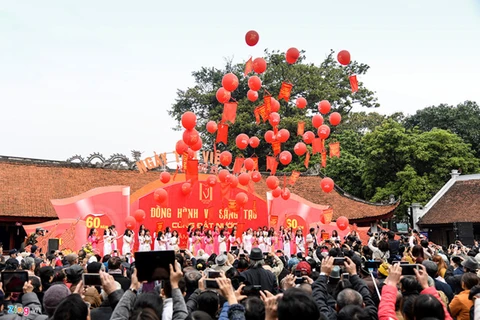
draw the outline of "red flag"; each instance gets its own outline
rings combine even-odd
[[[320,153],[324,150],[324,143],[323,139],[319,138],[315,138],[312,143],[312,150],[313,154]]]
[[[294,185],[298,179],[300,175],[300,172],[298,171],[292,171],[291,175],[289,179],[289,182],[288,182],[290,185]]]
[[[284,100],[288,102],[290,97],[291,91],[293,87],[293,84],[285,82],[282,82],[281,88],[278,96],[278,100],[284,99]]]
[[[297,136],[303,136],[304,132],[305,122],[303,121],[299,121],[297,125]]]
[[[198,181],[198,160],[190,160],[190,158],[187,162],[186,179],[186,180],[190,180],[190,182],[192,185],[196,182]]]
[[[358,83],[357,76],[355,75],[353,75],[349,77],[352,92],[354,93],[358,91]]]
[[[233,171],[234,174],[240,173],[241,170],[245,159],[242,157],[236,157],[234,162]]]
[[[340,142],[337,142],[329,144],[330,154],[330,158],[335,157],[340,157]]]
[[[268,115],[266,111],[266,107],[263,105],[261,105],[254,109],[254,112],[256,119],[257,124],[259,124],[260,120],[258,116],[261,116],[264,123],[265,123],[268,118]]]
[[[235,122],[237,109],[238,103],[234,102],[228,102],[224,104],[222,119],[221,123],[222,122],[226,123],[227,122],[231,122],[233,125]]]
[[[188,154],[189,153],[185,151],[182,155],[182,168],[181,168],[183,172],[186,172],[187,168]]]
[[[221,124],[218,124],[217,132],[216,143],[218,143],[222,142],[225,144],[227,144],[228,136],[228,125],[223,123],[219,123]]]
[[[264,97],[264,102],[266,118],[270,115],[271,111],[271,95],[267,95],[265,96]],[[264,117],[264,121],[265,123],[265,119]]]
[[[275,175],[278,164],[278,163],[275,157],[267,156],[267,170],[269,170],[271,171],[271,175]]]
[[[257,171],[259,170],[258,161],[258,157],[256,155],[252,155],[250,158],[254,161],[254,170],[253,168],[254,172],[256,169]]]
[[[309,151],[307,149],[306,156],[304,162],[305,167],[308,168],[309,165],[310,155]]]
[[[281,142],[277,141],[273,141],[275,142],[272,142],[272,146],[273,152],[275,156],[279,154],[281,151]]]
[[[251,72],[253,71],[253,61],[251,56],[250,59],[246,62],[245,66],[244,75],[246,76]]]
[[[324,150],[321,154],[321,165],[324,169],[326,167],[327,163],[327,155],[325,151]]]
[[[255,119],[257,126],[260,122],[260,112],[259,108],[261,107],[258,107],[254,109],[254,113]]]

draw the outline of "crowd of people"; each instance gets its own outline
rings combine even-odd
[[[23,248],[23,253],[13,249],[5,256],[1,255],[0,267],[4,273],[16,270],[26,270],[29,276],[20,292],[9,292],[0,286],[1,319],[164,319],[248,319],[304,319],[341,320],[394,319],[415,320],[439,319],[480,320],[480,249],[477,242],[468,246],[458,241],[447,247],[436,245],[415,231],[401,237],[392,232],[369,233],[369,238],[362,241],[354,231],[342,238],[332,234],[327,239],[321,230],[313,228],[304,236],[301,231],[262,229],[256,231],[249,229],[237,238],[235,229],[189,230],[188,246],[181,248],[177,231],[168,229],[151,236],[148,230],[141,229],[136,237],[131,230],[125,231],[122,252],[115,247],[118,235],[111,226],[106,233],[110,246],[101,257],[98,253],[83,250],[65,255],[60,251],[41,253],[34,244]],[[142,282],[138,280],[133,248],[143,251],[157,250],[174,250],[175,262],[171,264],[169,278],[160,281]],[[100,283],[89,286],[83,283],[82,274],[99,274]],[[91,230],[89,242],[99,240],[95,230]],[[136,239],[139,243],[137,247],[132,246]]]

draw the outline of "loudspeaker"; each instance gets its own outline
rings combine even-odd
[[[52,250],[54,251],[59,250],[59,239],[53,238],[49,239],[48,240],[48,252],[49,254]]]
[[[467,222],[457,222],[453,224],[453,229],[455,236],[456,240],[460,240],[464,245],[473,245],[474,236],[473,223]]]

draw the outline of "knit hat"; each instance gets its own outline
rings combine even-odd
[[[216,257],[215,261],[216,265],[221,266],[225,265],[225,264],[227,261],[227,256],[224,254],[220,254],[220,255]]]
[[[79,265],[74,265],[70,267],[65,269],[66,277],[67,275],[67,281],[74,284],[79,282],[81,279],[83,272],[83,268]]]
[[[93,262],[87,265],[87,272],[90,273],[99,273],[103,266],[103,264],[98,262]]]
[[[56,308],[60,303],[64,299],[71,294],[70,290],[63,284],[55,284],[50,287],[44,294],[43,303],[45,310],[49,317],[53,316]]]
[[[306,272],[307,276],[310,276],[311,274],[311,267],[309,263],[305,261],[301,261],[301,262],[297,264],[296,269],[298,271]]]

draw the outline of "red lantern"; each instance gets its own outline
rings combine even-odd
[[[230,179],[227,179],[227,181],[229,180],[230,187],[235,188],[236,188],[239,182],[238,177],[234,175],[230,175]]]
[[[349,219],[344,216],[340,216],[336,221],[337,226],[339,229],[339,230],[343,231],[347,229],[349,225]]]
[[[252,30],[251,30],[247,32],[245,36],[245,40],[248,46],[254,46],[258,43],[259,39],[259,35],[256,31]]]
[[[246,134],[242,133],[236,137],[236,146],[241,150],[243,150],[247,148],[249,143],[249,138]]]
[[[305,143],[301,142],[299,142],[295,145],[294,150],[295,154],[299,156],[302,156],[307,151],[307,147],[306,147]]]
[[[238,181],[241,185],[246,186],[250,181],[250,176],[249,174],[244,172],[245,173],[241,173],[238,177]]]
[[[318,135],[321,139],[325,139],[324,140],[328,138],[330,134],[330,128],[326,125],[321,125],[318,130]]]
[[[272,97],[270,98],[271,102],[271,112],[278,112],[280,109],[280,105],[279,101]]]
[[[260,142],[259,138],[258,138],[254,136],[249,139],[249,144],[253,149],[254,147],[254,149],[258,147]]]
[[[292,154],[288,151],[282,151],[280,154],[279,160],[283,165],[287,165],[291,162],[292,158]]]
[[[201,138],[199,137],[197,142],[193,145],[192,144],[191,148],[193,151],[198,151],[202,148],[203,142]]]
[[[256,183],[260,181],[261,181],[262,178],[260,173],[257,171],[255,171],[251,173],[251,177],[252,181]]]
[[[209,132],[211,134],[215,133],[217,130],[218,129],[217,124],[215,121],[209,121],[206,125],[207,132]]]
[[[220,155],[220,163],[224,166],[229,166],[232,161],[232,154],[228,151],[223,151]]]
[[[247,97],[249,101],[253,102],[257,100],[258,98],[258,93],[257,91],[249,90],[247,93]]]
[[[307,104],[307,100],[305,98],[301,97],[300,97],[298,98],[297,98],[296,102],[296,106],[300,109],[301,109],[305,108]]]
[[[264,72],[266,71],[267,65],[266,60],[260,57],[253,60],[253,69],[256,73],[260,74]]]
[[[260,90],[262,85],[262,83],[259,77],[257,76],[251,76],[248,80],[248,85],[251,90],[256,91]]]
[[[280,187],[276,187],[276,188],[272,190],[272,195],[274,198],[278,198],[281,195],[282,191]]]
[[[285,143],[290,137],[290,132],[286,129],[282,129],[278,131],[277,136],[277,140],[281,142],[281,143]]]
[[[176,149],[177,154],[181,155],[188,150],[188,146],[183,140],[179,140],[178,142],[177,140],[175,151]]]
[[[192,187],[190,183],[188,182],[186,182],[182,184],[182,191],[183,195],[187,195],[191,193],[192,189]]]
[[[320,114],[315,114],[312,118],[312,125],[316,128],[320,127],[323,123],[324,119],[323,118]]]
[[[222,87],[218,89],[216,93],[216,97],[219,103],[223,104],[229,101],[231,97],[231,93],[224,88]]]
[[[171,177],[169,172],[168,172],[165,171],[160,174],[160,179],[162,183],[168,183],[170,181]]]
[[[218,177],[221,183],[222,182],[226,182],[226,177],[230,174],[228,170],[224,169],[223,169],[219,171]]]
[[[321,180],[320,185],[322,190],[327,193],[331,192],[334,188],[334,182],[331,178],[327,177],[326,177]]]
[[[335,126],[339,125],[341,121],[341,117],[340,113],[336,112],[333,112],[329,117],[329,121],[331,125]]]
[[[168,194],[166,190],[162,188],[159,188],[154,191],[154,198],[155,202],[159,204],[163,204],[167,199],[168,198]]]
[[[196,124],[196,116],[193,112],[187,111],[182,115],[181,120],[182,125],[185,129],[190,130],[194,128]]]
[[[288,200],[289,199],[291,194],[288,188],[286,188],[282,191],[281,196],[284,200]]]
[[[303,141],[307,144],[311,144],[315,138],[315,135],[312,131],[308,131],[303,134]]]
[[[273,128],[274,127],[277,126],[280,122],[280,115],[276,112],[272,112],[269,116],[269,122]]]
[[[255,161],[253,159],[249,158],[248,158],[244,160],[244,166],[246,170],[250,171],[254,169],[255,165]]]
[[[294,48],[289,48],[286,53],[286,61],[290,64],[291,64],[295,63],[298,59],[300,55],[300,53],[298,49]]]
[[[245,205],[248,201],[248,196],[247,194],[243,192],[240,192],[235,196],[235,200],[237,204],[241,206]]]
[[[351,59],[350,53],[346,50],[343,50],[338,53],[337,58],[338,62],[342,65],[347,65],[350,63]]]
[[[323,100],[319,102],[318,107],[319,112],[325,115],[326,114],[329,112],[330,112],[331,106],[328,100]]]
[[[183,134],[183,140],[188,146],[192,146],[196,144],[200,138],[199,135],[198,131],[195,129],[191,129],[189,130],[185,130]]]
[[[237,89],[238,85],[239,85],[239,81],[236,75],[232,73],[227,73],[222,79],[222,85],[227,91],[231,92]]]
[[[134,217],[133,216],[129,216],[124,219],[126,229],[130,229],[131,230],[135,229],[136,225],[136,221]]]
[[[278,178],[274,176],[269,176],[266,180],[266,181],[268,188],[272,190],[278,187],[280,183]]]
[[[274,132],[271,130],[269,130],[265,132],[264,137],[265,141],[268,143],[273,143],[275,141],[274,136]]]
[[[140,223],[141,222],[145,219],[145,215],[146,215],[144,210],[140,209],[137,209],[134,214],[134,217],[136,221]]]
[[[209,177],[208,175],[207,181],[208,185],[212,187],[216,185],[217,181],[217,177],[214,175],[210,175]],[[229,172],[226,169],[227,173]]]

